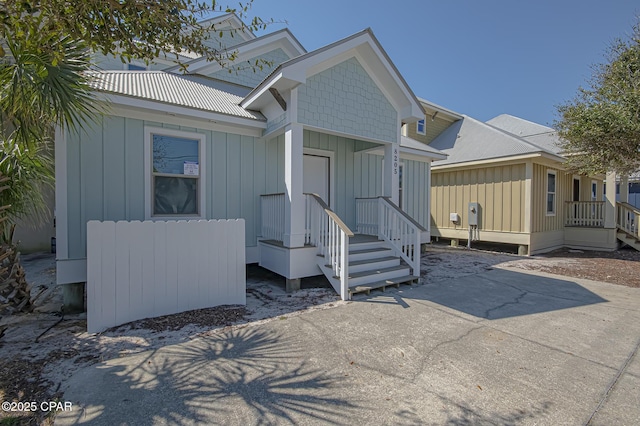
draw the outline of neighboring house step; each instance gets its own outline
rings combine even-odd
[[[622,231],[618,231],[616,235],[617,235],[618,240],[622,242],[639,251],[640,251],[640,240]]]
[[[369,295],[371,290],[380,289],[385,292],[386,287],[392,286],[399,287],[399,285],[405,283],[412,284],[418,281],[418,277],[411,275],[407,275],[401,277],[379,281],[370,284],[362,285],[350,286],[349,290],[351,294],[365,292]]]

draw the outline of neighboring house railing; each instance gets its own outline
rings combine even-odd
[[[285,226],[285,193],[277,193],[275,194],[271,194],[261,195],[261,208],[262,220],[261,235],[263,238],[268,240],[283,241],[284,230]]]
[[[349,274],[348,256],[349,246],[349,240],[354,234],[317,194],[305,194],[307,203],[306,206],[306,224],[308,238],[306,242],[317,247],[319,255],[324,256],[325,264],[331,266],[334,276],[340,280],[340,288],[336,289],[340,294],[342,300],[349,300],[348,278]]]
[[[617,211],[617,227],[627,233],[634,236],[636,239],[640,239],[640,233],[639,229],[640,219],[640,210],[627,203],[619,202],[616,203]]]
[[[420,250],[421,232],[427,231],[412,218],[404,212],[387,197],[379,197],[375,198],[356,198],[356,227],[359,233],[375,235],[391,244],[396,252],[412,269],[414,276],[420,276]]]
[[[565,204],[565,226],[586,227],[604,227],[605,217],[605,202],[601,201],[567,201]]]

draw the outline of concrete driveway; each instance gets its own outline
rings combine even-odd
[[[57,415],[56,424],[240,424],[449,424],[640,425],[640,289],[536,273],[498,269],[453,280],[360,296],[348,305],[272,321],[263,325],[232,329],[186,343],[103,363],[82,370],[70,379],[63,399],[74,402],[73,411]]]

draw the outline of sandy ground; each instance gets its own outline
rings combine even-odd
[[[41,254],[22,257],[28,280],[34,284],[35,292],[45,290],[38,301],[35,312],[27,315],[3,316],[0,323],[10,325],[0,342],[0,401],[45,401],[61,397],[65,382],[78,369],[99,362],[186,341],[234,327],[252,326],[319,309],[328,309],[348,303],[340,300],[323,276],[303,280],[301,291],[288,295],[284,290],[284,278],[256,266],[249,266],[247,277],[247,305],[206,309],[130,323],[98,334],[86,333],[86,314],[61,316],[62,295],[55,283],[55,261],[52,255]],[[422,282],[435,283],[475,274],[496,268],[516,268],[579,276],[596,262],[595,275],[619,274],[611,282],[628,285],[620,281],[620,271],[640,277],[640,264],[634,254],[618,256],[604,255],[600,257],[580,252],[561,252],[539,257],[521,257],[510,254],[476,250],[456,249],[436,245],[429,248],[422,258]],[[24,413],[22,424],[38,424],[49,421],[41,414]],[[7,414],[0,411],[0,423]]]

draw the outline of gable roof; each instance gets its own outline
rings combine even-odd
[[[91,77],[90,84],[92,88],[102,92],[164,103],[258,121],[267,121],[261,113],[244,109],[238,104],[250,89],[245,87],[197,75],[181,75],[160,71],[92,71],[87,73]]]
[[[556,153],[513,134],[465,115],[463,115],[463,119],[454,123],[431,142],[430,146],[439,150],[448,155],[447,159],[435,163],[433,167],[493,159],[498,159],[516,156],[539,154],[546,154],[559,161],[564,161]]]
[[[239,63],[254,56],[258,56],[267,50],[278,49],[283,43],[286,48],[286,53],[293,57],[306,53],[306,50],[293,34],[286,28],[258,37],[255,37],[250,40],[239,43],[224,51],[234,52],[238,53],[235,62],[228,65],[233,66],[234,63]],[[203,57],[198,56],[193,60],[186,63],[189,72],[196,73],[207,73],[224,68],[216,62],[212,62]],[[181,66],[174,66],[165,70],[167,71],[180,71]],[[268,49],[270,45],[273,45],[272,49]]]
[[[464,116],[454,111],[422,98],[418,97],[417,99],[421,102],[422,106],[426,109],[427,115],[431,114],[434,119],[436,115],[445,117],[451,121],[455,121],[460,119]]]
[[[517,117],[507,114],[502,114],[487,121],[486,123],[493,126],[524,139],[553,153],[560,154],[562,151],[559,145],[561,140],[557,135],[556,131],[552,128]]]
[[[320,67],[324,64],[335,65],[357,55],[361,58],[367,58],[375,65],[370,67],[380,78],[379,87],[386,95],[385,91],[396,89],[394,93],[402,92],[400,97],[404,98],[406,110],[401,111],[401,116],[415,122],[424,116],[424,110],[413,92],[374,35],[372,29],[368,28],[357,33],[328,45],[294,58],[281,64],[275,69],[253,90],[245,98],[240,105],[244,107],[255,106],[259,109],[266,99],[270,100],[269,89],[288,90],[300,84],[304,84],[307,78],[321,71]],[[367,64],[362,64],[365,68]]]
[[[257,38],[251,30],[235,13],[231,12],[222,15],[198,21],[198,25],[202,27],[208,26],[212,27],[217,26],[216,30],[224,29],[228,26],[235,30],[240,30],[239,35],[246,40]],[[190,31],[190,28],[185,31]]]

